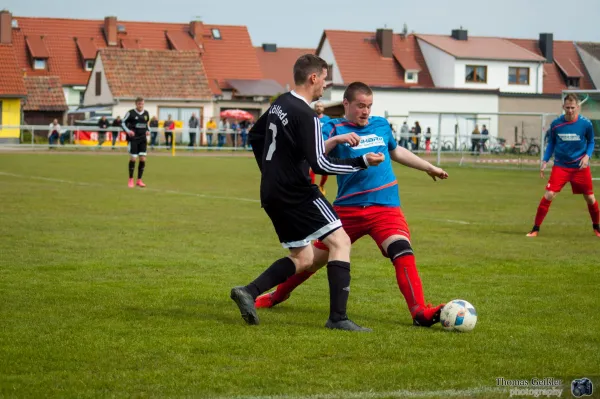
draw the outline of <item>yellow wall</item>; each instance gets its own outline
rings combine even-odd
[[[21,125],[21,99],[8,99],[0,97],[0,102],[2,102],[2,125]],[[0,138],[20,138],[20,129],[0,129]]]

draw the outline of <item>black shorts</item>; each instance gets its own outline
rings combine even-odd
[[[324,197],[321,196],[316,199],[295,207],[284,207],[267,205],[264,208],[271,220],[281,243],[284,248],[298,248],[310,245],[311,241],[317,239],[322,240],[335,230],[339,229],[342,225],[336,212]]]
[[[130,140],[128,144],[129,152],[130,155],[135,156],[146,156],[147,154],[147,142],[144,136],[144,140]]]

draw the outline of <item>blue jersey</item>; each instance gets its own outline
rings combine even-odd
[[[586,118],[580,115],[573,121],[567,121],[563,115],[553,121],[549,132],[548,143],[543,160],[548,162],[554,152],[554,165],[570,168],[579,168],[579,162],[584,155],[592,156],[594,145],[594,133],[592,123]]]
[[[323,127],[325,123],[331,120],[331,117],[328,116],[324,114],[319,118],[319,121],[322,127]]]
[[[334,205],[343,206],[361,206],[374,205],[396,207],[400,207],[400,200],[397,181],[391,165],[390,152],[396,148],[397,144],[395,140],[389,123],[384,117],[370,117],[367,125],[363,127],[354,124],[343,118],[332,119],[323,126],[322,130],[324,139],[353,132],[360,136],[360,143],[353,148],[348,144],[339,144],[328,154],[333,157],[350,158],[364,155],[370,152],[381,153],[385,154],[385,161],[375,167],[371,167],[351,174],[337,176],[338,192]]]

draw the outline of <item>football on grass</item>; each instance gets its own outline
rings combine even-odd
[[[477,312],[473,305],[467,301],[462,299],[455,299],[446,304],[441,310],[440,319],[441,324],[444,329],[450,331],[467,332],[473,330],[477,322]]]

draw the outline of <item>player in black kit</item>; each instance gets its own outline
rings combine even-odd
[[[138,174],[136,186],[141,187],[146,187],[142,180],[142,176],[144,172],[147,152],[147,140],[146,136],[149,129],[148,125],[149,119],[149,113],[144,108],[144,98],[138,97],[135,101],[136,108],[128,111],[122,121],[122,126],[127,135],[130,158],[129,163],[129,176],[128,187],[133,188],[134,184],[133,174],[134,174],[136,159],[139,155]]]
[[[316,186],[310,184],[309,167],[320,175],[349,174],[380,163],[384,160],[383,154],[370,153],[360,157],[348,159],[337,159],[326,156],[319,119],[309,104],[322,96],[327,72],[327,63],[318,56],[307,54],[297,59],[294,69],[295,90],[281,95],[259,119],[250,132],[249,138],[257,162],[262,174],[260,192],[262,206],[272,222],[282,246],[290,251],[289,255],[276,261],[256,279],[246,286],[234,287],[231,291],[231,297],[239,307],[243,319],[249,324],[260,324],[254,303],[256,297],[282,282],[296,273],[302,272],[311,266],[313,259],[311,240],[320,239],[330,250],[327,268],[330,291],[330,315],[326,324],[327,328],[355,331],[371,331],[359,326],[348,318],[346,311],[350,281],[350,253],[351,243],[335,211]]]

